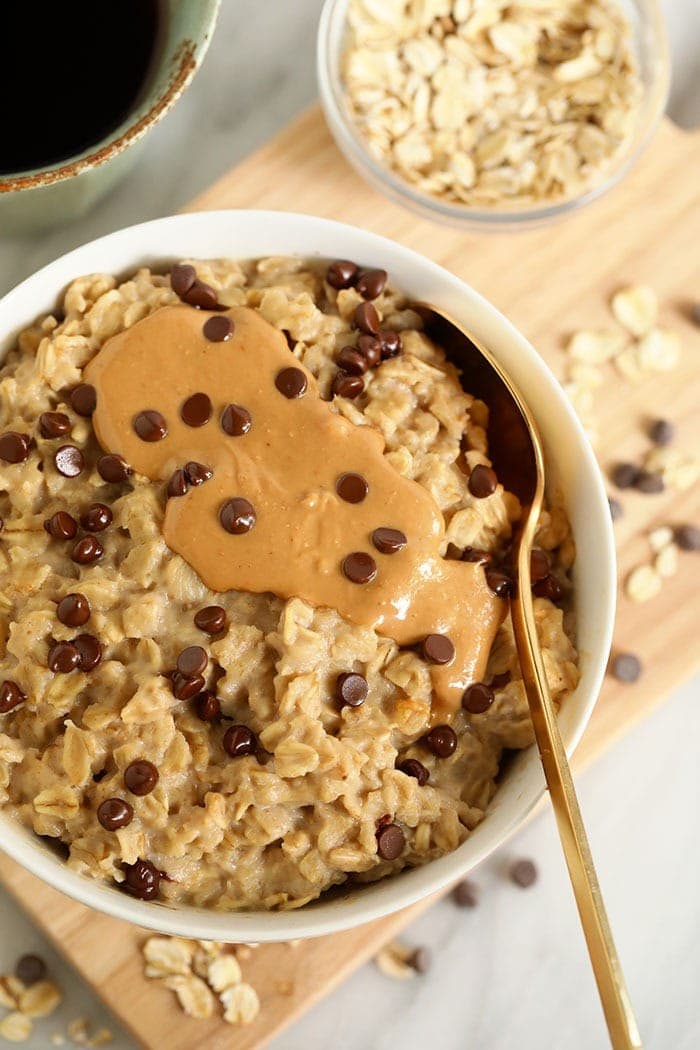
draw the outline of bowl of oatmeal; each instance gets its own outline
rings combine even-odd
[[[123,230],[70,253],[19,285],[0,302],[0,593],[0,817],[3,849],[31,872],[86,904],[151,929],[214,940],[263,941],[325,934],[387,914],[445,886],[469,870],[517,828],[544,792],[510,626],[508,547],[521,508],[499,482],[488,459],[488,407],[470,396],[468,382],[423,333],[413,301],[430,301],[465,325],[510,371],[539,420],[547,456],[548,494],[533,559],[536,611],[547,671],[568,750],[579,740],[600,688],[612,632],[616,570],[608,507],[595,459],[563,392],[536,353],[498,311],[450,273],[392,241],[328,220],[280,213],[234,211],[181,215]]]
[[[329,128],[345,157],[377,190],[424,216],[461,227],[525,227],[558,217],[601,196],[631,169],[649,142],[664,111],[670,83],[670,65],[664,20],[657,0],[563,0],[511,3],[456,0],[372,2],[368,0],[326,0],[320,21],[317,46],[317,75],[321,100]]]

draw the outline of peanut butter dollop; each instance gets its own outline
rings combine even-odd
[[[415,481],[402,477],[383,456],[384,439],[375,428],[351,423],[320,398],[314,376],[294,358],[283,335],[250,308],[234,307],[222,314],[179,305],[164,307],[109,340],[85,370],[85,379],[97,389],[97,406],[92,420],[99,443],[108,452],[121,455],[137,472],[153,480],[165,480],[191,460],[211,468],[214,476],[166,503],[164,538],[213,591],[271,592],[282,598],[298,597],[312,605],[331,607],[352,623],[370,626],[405,647],[433,634],[448,635],[456,652],[450,664],[430,666],[437,702],[432,718],[457,709],[466,686],[484,678],[489,651],[505,606],[488,588],[481,565],[443,559],[444,521],[431,495]],[[254,510],[254,525],[237,534],[224,529],[220,509],[232,499],[247,501]],[[188,426],[180,416],[182,404],[195,393],[206,393],[212,402],[211,418],[204,426]],[[377,572],[368,583],[353,583],[342,570],[345,559],[355,551],[372,557]],[[134,420],[145,412],[159,413],[168,428],[163,439],[142,439],[134,429]],[[234,436],[221,428],[222,413],[228,405],[242,406],[251,418],[247,431]],[[342,499],[336,488],[339,478],[351,472],[366,480],[367,494],[358,503]],[[407,544],[393,553],[382,553],[371,540],[378,527],[402,531]],[[206,338],[202,328],[212,316],[233,321],[231,337],[214,342]],[[291,368],[301,371],[307,382],[302,394],[285,396],[279,373]]]

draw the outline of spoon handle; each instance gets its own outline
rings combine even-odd
[[[606,913],[568,762],[559,731],[555,709],[549,692],[536,629],[530,583],[530,544],[521,541],[518,552],[518,589],[511,605],[515,640],[536,739],[557,822],[560,837],[612,1045],[615,1050],[640,1050],[642,1043]]]

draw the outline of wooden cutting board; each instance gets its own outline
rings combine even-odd
[[[621,283],[644,282],[656,289],[662,304],[662,320],[681,332],[684,348],[681,368],[631,388],[612,373],[599,398],[604,468],[617,458],[636,460],[648,445],[643,428],[649,417],[670,416],[678,426],[678,448],[700,448],[700,329],[691,324],[690,306],[700,299],[700,134],[688,135],[665,123],[632,176],[601,201],[557,225],[518,234],[466,234],[423,221],[378,196],[349,169],[332,142],[318,109],[310,110],[191,204],[193,209],[256,207],[313,213],[364,226],[417,249],[464,278],[508,315],[560,374],[563,337],[576,328],[609,325],[608,299]],[[244,973],[259,992],[264,1007],[256,1023],[238,1031],[219,1021],[193,1021],[176,1009],[171,992],[143,979],[139,950],[145,932],[87,910],[45,886],[2,857],[0,874],[7,888],[143,1046],[153,1050],[211,1050],[259,1048],[346,977],[411,920],[426,904],[355,930],[296,946],[261,946],[244,965]],[[635,686],[624,686],[609,678],[574,763],[580,769],[661,702],[700,666],[697,626],[700,610],[698,555],[683,554],[681,568],[653,601],[636,606],[621,595],[615,644],[639,653],[645,663],[645,675]],[[643,533],[654,525],[700,519],[700,486],[684,494],[625,495],[625,517],[616,524],[621,577],[649,555]]]

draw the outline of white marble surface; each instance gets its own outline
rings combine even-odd
[[[368,965],[275,1042],[275,1050],[307,1050],[330,1046],[337,1050],[418,1050],[426,1045],[441,1050],[596,1050],[607,1042],[551,814],[546,813],[474,875],[483,892],[479,909],[458,911],[447,901],[433,908],[405,935],[409,942],[430,945],[435,960],[428,976],[405,984],[391,981]],[[581,799],[611,917],[648,1050],[695,1050],[700,1044],[700,1012],[696,1004],[700,972],[700,840],[697,833],[700,771],[693,743],[700,737],[700,679],[690,684],[579,780]],[[172,212],[265,139],[314,97],[313,41],[320,0],[223,0],[221,20],[207,61],[189,93],[152,136],[135,172],[95,213],[69,228],[35,238],[0,239],[0,293],[65,250],[120,226]],[[46,1050],[51,1032],[64,1028],[67,1020],[83,1013],[118,1030],[81,982],[0,892],[0,973],[23,951],[36,950],[45,955],[67,995],[60,1014],[38,1024],[28,1050]],[[670,113],[685,126],[700,125],[700,0],[665,0],[674,51],[674,82]],[[503,869],[515,855],[536,857],[542,875],[529,891],[518,890],[503,877]],[[114,1050],[133,1050],[133,1042],[117,1033]]]

